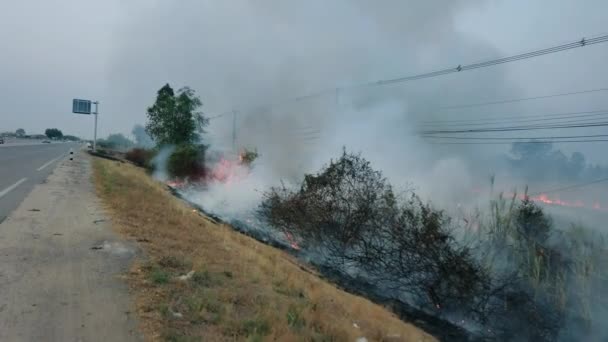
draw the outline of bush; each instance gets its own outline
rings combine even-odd
[[[179,145],[169,157],[167,166],[167,170],[172,177],[185,178],[199,178],[204,177],[205,172],[204,163],[204,157],[205,147],[203,146],[189,145]]]
[[[566,284],[586,284],[589,278],[576,269],[585,270],[593,254],[586,252],[588,262],[576,264],[581,257],[563,255],[568,249],[554,241],[571,241],[575,239],[557,239],[551,220],[540,207],[528,198],[520,201],[514,196],[511,201],[493,201],[490,220],[482,223],[476,235],[464,235],[468,242],[457,237],[454,224],[445,213],[425,203],[411,191],[407,197],[397,197],[386,179],[359,155],[345,153],[338,159],[334,160],[316,174],[306,175],[299,188],[275,187],[266,192],[258,212],[270,225],[295,238],[303,250],[325,269],[368,283],[375,284],[383,297],[404,300],[436,315],[464,318],[484,329],[482,335],[499,340],[519,340],[552,341],[556,339],[567,317],[566,304],[584,308],[585,300],[565,297],[577,289]],[[571,244],[570,250],[585,250],[582,243]]]
[[[468,249],[457,244],[449,228],[449,219],[441,212],[424,203],[414,194],[406,201],[401,201],[395,196],[391,187],[380,172],[372,169],[369,162],[360,156],[343,152],[342,156],[314,175],[306,175],[300,189],[274,188],[267,192],[259,213],[272,225],[296,237],[305,248],[316,249],[326,256],[325,262],[340,271],[355,268],[399,296],[404,295],[426,308],[474,311],[471,306],[477,304],[477,294],[486,290],[489,285],[488,275],[475,260]]]
[[[240,163],[247,166],[251,166],[252,163],[259,157],[259,153],[255,150],[249,150],[245,148],[239,155]]]
[[[125,158],[130,161],[136,165],[150,170],[153,168],[152,159],[157,155],[155,150],[140,148],[133,148],[125,154]]]

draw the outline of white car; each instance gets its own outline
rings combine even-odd
[[[87,146],[86,144],[87,148],[88,149],[92,149],[92,147],[91,143],[87,142]]]

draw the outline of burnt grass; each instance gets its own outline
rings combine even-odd
[[[169,191],[175,196],[214,221],[228,225],[238,232],[265,244],[281,250],[294,256],[314,268],[323,279],[334,284],[345,291],[368,299],[393,311],[399,318],[420,328],[441,340],[460,342],[467,342],[488,341],[487,337],[476,336],[464,329],[448,321],[422,311],[403,301],[388,295],[375,285],[360,277],[354,277],[339,271],[332,267],[302,258],[302,253],[292,247],[284,241],[277,239],[275,235],[271,234],[272,229],[254,229],[248,224],[238,219],[225,220],[188,200],[174,188],[168,187]]]

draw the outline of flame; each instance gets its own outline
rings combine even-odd
[[[291,247],[296,250],[300,250],[301,249],[291,233],[287,232],[284,233],[287,240],[290,244]]]
[[[243,179],[242,175],[241,168],[239,163],[223,158],[216,164],[212,167],[209,173],[208,178],[209,181],[215,181],[223,183],[231,184],[238,180]]]
[[[558,196],[550,196],[545,193],[541,193],[533,196],[527,196],[530,200],[548,205],[557,206],[569,207],[574,208],[586,208],[603,211],[608,211],[608,207],[603,206],[597,201],[590,205],[584,201],[579,199],[572,201],[563,200]],[[504,193],[505,197],[510,198],[516,195],[515,194],[506,192]],[[526,194],[518,194],[517,197],[518,199],[523,200],[526,198]],[[470,191],[476,194],[482,193],[478,188],[474,188]]]
[[[173,188],[181,188],[185,186],[186,186],[187,183],[185,181],[177,179],[173,180],[166,181],[166,185]]]

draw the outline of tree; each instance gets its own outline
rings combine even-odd
[[[116,134],[111,134],[107,137],[106,141],[110,144],[115,147],[122,148],[127,148],[133,146],[133,142],[124,136],[123,134],[118,133]]]
[[[20,128],[18,129],[17,129],[15,133],[17,137],[21,137],[25,136],[26,133],[24,129]]]
[[[154,143],[154,142],[150,136],[146,131],[145,127],[141,125],[137,124],[133,127],[132,132],[132,134],[135,138],[135,143],[138,147],[142,147],[147,148],[153,147]]]
[[[80,141],[80,138],[76,136],[70,135],[65,135],[62,137],[66,140],[73,141]]]
[[[570,171],[571,177],[576,178],[580,177],[581,173],[582,174],[586,167],[586,163],[585,156],[580,152],[573,152],[570,158]]]
[[[45,130],[45,135],[50,139],[60,139],[64,136],[63,135],[62,131],[56,128],[50,128]]]
[[[203,128],[208,124],[208,120],[198,110],[202,105],[201,101],[195,94],[194,90],[187,87],[181,88],[176,95],[168,83],[158,91],[156,100],[153,106],[147,108],[148,122],[145,129],[158,144],[165,145],[169,144],[174,145],[191,144],[196,143],[199,139],[199,132],[203,134]]]
[[[117,133],[111,134],[105,139],[98,139],[97,144],[103,148],[121,150],[125,150],[133,146],[133,142],[127,138],[123,134]]]

